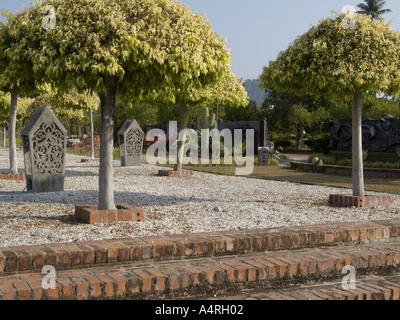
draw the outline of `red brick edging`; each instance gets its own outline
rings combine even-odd
[[[100,162],[100,159],[81,159],[81,162],[84,163],[94,162],[96,163]]]
[[[24,181],[25,179],[25,173],[11,174],[13,173],[6,174],[0,173],[0,180],[9,180],[20,181]]]
[[[159,174],[160,176],[177,177],[184,177],[193,176],[193,171],[191,170],[182,170],[178,171],[170,170],[159,170]]]
[[[392,197],[384,195],[370,196],[363,196],[365,197],[346,195],[329,195],[329,203],[334,206],[341,207],[349,207],[364,208],[383,206],[390,206],[392,203]]]
[[[28,246],[0,247],[0,273],[35,271],[41,270],[44,265],[51,265],[61,270],[100,264],[132,261],[133,262],[153,260],[174,260],[215,257],[244,254],[259,252],[335,246],[340,244],[348,245],[395,241],[400,239],[400,219],[370,222],[340,223],[333,225],[324,225],[304,226],[284,228],[245,230],[164,236],[142,237],[127,239],[87,241],[68,243],[58,243]]]
[[[139,222],[143,221],[143,210],[134,207],[127,204],[116,204],[117,210],[98,210],[96,205],[79,205],[75,206],[75,215],[77,219],[84,223],[89,224],[94,224],[101,223],[108,224],[120,222],[136,221]]]
[[[256,230],[247,230],[125,239],[93,241],[0,248],[0,300],[49,299],[77,300],[96,299],[136,299],[206,294],[251,288],[266,288],[277,285],[301,284],[306,280],[316,281],[338,279],[344,265],[353,265],[361,274],[400,271],[400,219],[386,221],[362,222]],[[53,266],[57,271],[56,288],[43,289],[43,265]],[[358,285],[357,292],[369,292],[364,287]],[[388,285],[399,291],[399,286],[392,282]],[[212,256],[216,259],[194,259]],[[327,250],[322,248],[326,246],[333,246]],[[345,244],[340,247],[332,247],[340,244]]]
[[[258,230],[246,230],[125,239],[93,241],[0,248],[0,300],[36,300],[138,299],[144,299],[176,297],[235,291],[242,289],[280,287],[312,281],[321,281],[339,279],[344,265],[353,265],[361,275],[399,272],[400,268],[400,219],[383,221],[346,223]],[[44,276],[41,272],[44,265],[53,266],[57,271],[55,289],[43,287]],[[392,281],[378,290],[396,290],[384,295],[393,299],[400,286]],[[357,284],[357,294],[370,292],[372,288]],[[214,257],[214,259],[194,259],[203,257]],[[344,244],[341,248],[332,246]],[[333,248],[323,249],[325,245]]]

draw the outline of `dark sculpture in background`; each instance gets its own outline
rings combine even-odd
[[[362,123],[363,139],[363,150],[375,153],[396,153],[396,150],[400,148],[400,118],[388,118],[386,119],[364,119]],[[331,151],[342,152],[352,152],[352,120],[335,120],[330,122],[330,128],[331,136],[330,147]]]

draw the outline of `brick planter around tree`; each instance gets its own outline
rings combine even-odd
[[[176,177],[186,177],[193,176],[193,171],[191,170],[182,170],[178,171],[170,170],[160,170],[159,172],[159,176]]]
[[[0,173],[0,180],[7,180],[20,181],[24,181],[25,179],[25,173],[11,174],[13,173],[4,174],[6,173]]]
[[[94,159],[81,159],[81,162],[84,163],[89,163],[93,162],[98,163],[100,162],[100,159],[96,158]]]
[[[388,206],[392,204],[392,197],[383,195],[367,196],[362,197],[347,195],[339,195],[330,195],[329,200],[330,205],[338,207],[347,207],[366,208],[382,206]]]
[[[134,207],[127,204],[116,204],[117,210],[98,210],[98,205],[79,205],[75,206],[75,215],[77,219],[83,223],[90,224],[99,224],[97,223],[109,224],[121,222],[130,222],[134,221],[139,222],[143,221],[143,210]]]

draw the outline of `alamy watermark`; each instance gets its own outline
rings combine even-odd
[[[234,160],[236,165],[241,166],[236,168],[236,175],[243,176],[252,174],[254,170],[254,135],[255,137],[254,129],[246,129],[245,145],[243,142],[243,130],[239,129],[234,129],[232,138],[232,131],[228,129],[220,131],[216,129],[202,129],[200,134],[201,140],[201,144],[199,149],[198,132],[192,129],[187,129],[181,130],[178,136],[177,124],[176,120],[169,123],[169,136],[174,138],[168,140],[169,152],[167,157],[167,144],[166,133],[160,129],[153,129],[148,132],[146,136],[146,141],[154,141],[157,136],[157,140],[147,150],[146,155],[146,159],[149,164],[177,164],[177,159],[184,165],[192,164],[194,165],[201,164],[206,165],[211,163],[217,165],[221,163],[221,141],[223,138],[223,144],[224,164],[231,165]],[[178,150],[178,142],[185,142],[181,150]]]
[[[355,267],[350,265],[346,265],[342,270],[342,274],[345,275],[342,279],[342,282],[341,282],[343,290],[355,290],[356,288],[356,271]]]
[[[46,275],[42,280],[42,288],[45,290],[51,289],[55,289],[56,287],[56,272],[55,267],[50,265],[47,265],[43,267],[41,273],[45,273]]]
[[[346,13],[346,17],[342,20],[342,25],[344,29],[349,30],[349,29],[354,30],[356,29],[356,19],[355,17],[356,11],[355,7],[350,5],[347,5],[342,8],[342,13]]]
[[[54,7],[50,5],[43,6],[42,13],[47,15],[42,19],[42,25],[43,29],[48,30],[52,30],[56,29],[56,10]]]

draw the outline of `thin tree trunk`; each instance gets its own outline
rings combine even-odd
[[[106,84],[107,92],[100,94],[101,106],[102,110],[101,121],[100,159],[99,180],[99,210],[115,210],[113,176],[113,151],[114,123],[115,101],[118,80],[117,77],[109,77]]]
[[[93,115],[93,111],[94,110],[90,109],[90,133],[90,139],[91,155],[91,159],[93,159],[95,158],[94,149],[94,132]]]
[[[361,197],[365,195],[364,186],[363,160],[362,137],[362,121],[361,98],[361,94],[357,92],[354,96],[352,103],[352,147],[353,185],[353,195],[356,196],[361,196]]]
[[[11,104],[10,109],[9,132],[9,151],[10,169],[10,173],[15,174],[19,173],[18,172],[17,158],[16,149],[16,122],[17,112],[18,90],[18,86],[14,85],[13,89],[11,91]]]
[[[79,119],[77,120],[78,134],[78,138],[81,139],[83,138],[82,129],[81,121]]]
[[[177,144],[178,149],[177,158],[177,163],[175,166],[174,171],[178,171],[182,170],[182,162],[184,154],[184,150],[186,139],[186,131],[182,136],[182,141],[178,141],[178,146]],[[180,131],[181,131],[187,128],[187,120],[188,114],[187,105],[184,101],[181,104],[181,110],[180,114],[181,118],[180,127]]]
[[[6,138],[7,130],[7,126],[5,123],[3,126],[3,146],[5,149],[6,145]]]
[[[299,127],[296,128],[297,133],[296,138],[296,144],[295,149],[297,149],[297,151],[300,147],[301,132],[299,131],[301,131]]]

